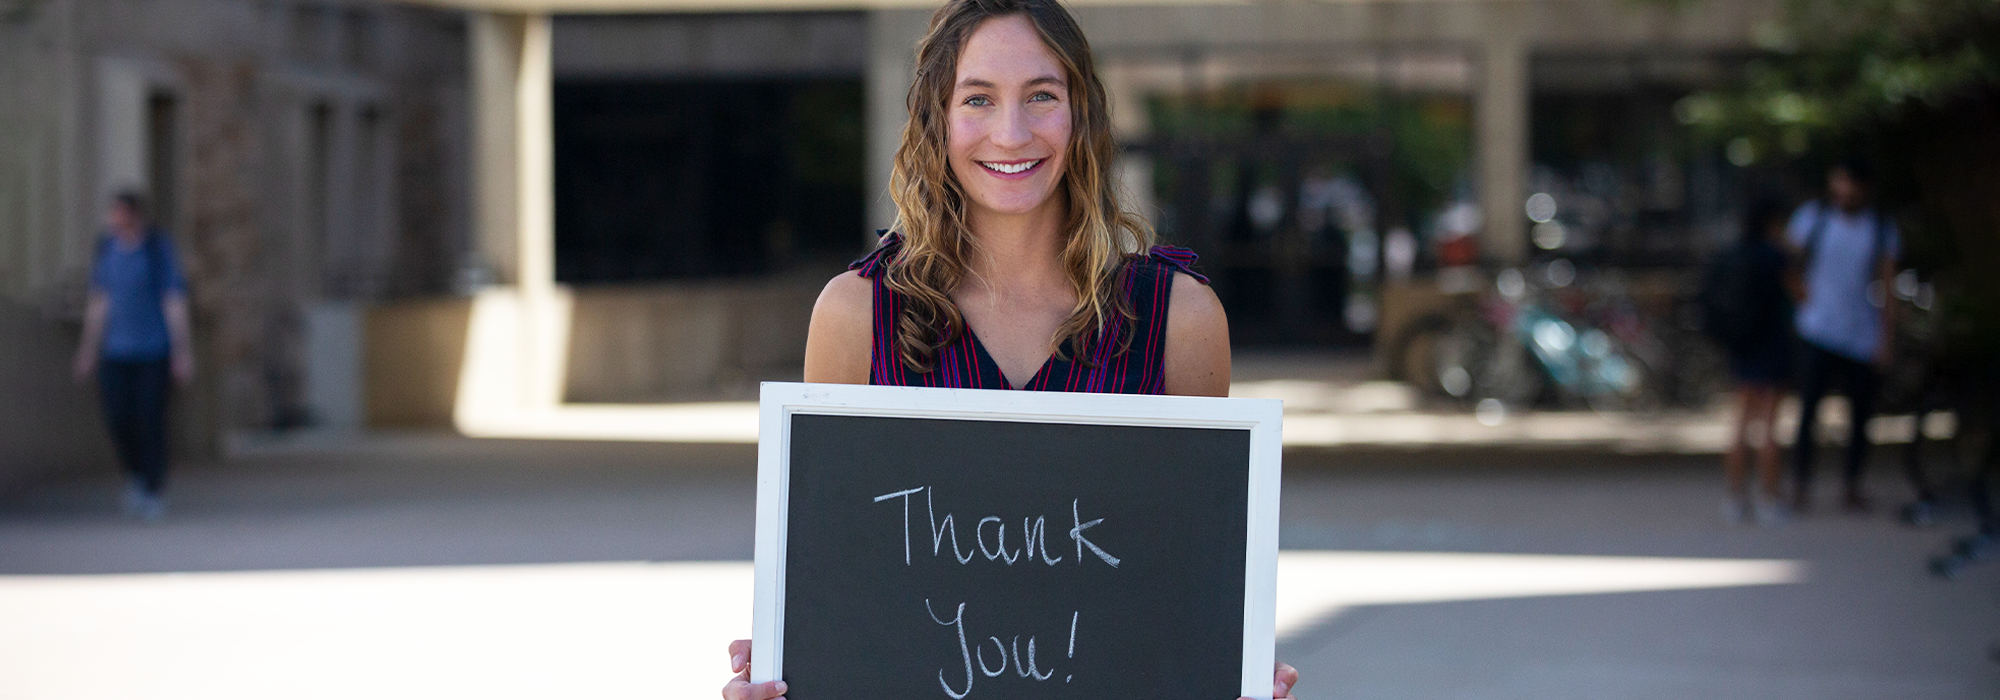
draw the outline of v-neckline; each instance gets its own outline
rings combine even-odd
[[[1015,386],[984,345],[977,332],[973,329],[968,321],[965,326],[965,332],[971,339],[972,346],[982,365],[990,366],[1006,390],[1020,390],[1033,385],[1045,374],[1057,359],[1059,352],[1051,352],[1033,374],[1019,387]]]

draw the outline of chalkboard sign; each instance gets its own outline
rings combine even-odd
[[[954,700],[1133,697],[1226,700],[1242,696],[1268,698],[1271,692],[1281,407],[1267,400],[769,383],[762,389],[752,681],[786,680],[789,700]]]

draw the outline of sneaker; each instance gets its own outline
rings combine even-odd
[[[144,495],[136,511],[135,517],[141,521],[150,523],[159,521],[165,517],[166,505],[163,497],[155,492]]]
[[[121,513],[128,518],[139,518],[149,496],[136,478],[128,480],[121,497]]]
[[[1755,521],[1759,526],[1772,527],[1783,525],[1790,521],[1790,515],[1784,505],[1775,499],[1758,499],[1753,508]]]

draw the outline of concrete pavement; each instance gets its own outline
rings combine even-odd
[[[440,435],[405,435],[264,451],[182,470],[168,521],[150,527],[118,520],[111,475],[47,483],[0,498],[0,678],[0,698],[195,697],[710,697],[723,672],[719,643],[747,628],[754,451],[747,445],[478,440]],[[2000,666],[1985,656],[2000,633],[2000,565],[1976,569],[1956,581],[1931,580],[1920,566],[1952,530],[1913,530],[1877,517],[1818,516],[1771,531],[1719,523],[1716,471],[1706,458],[1490,450],[1412,451],[1297,449],[1288,452],[1282,534],[1280,655],[1303,670],[1302,698],[1989,698],[2000,694]]]

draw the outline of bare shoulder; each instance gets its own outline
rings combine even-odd
[[[1227,316],[1213,289],[1186,273],[1175,273],[1167,322],[1165,355],[1166,393],[1180,395],[1228,396],[1230,376],[1230,350]]]
[[[859,315],[865,323],[872,311],[872,281],[851,270],[834,277],[825,285],[815,305],[814,317],[829,313],[845,316]]]
[[[834,383],[867,383],[872,340],[873,283],[852,270],[833,278],[825,285],[814,306],[808,331],[804,373],[804,381]]]
[[[1184,272],[1175,272],[1169,312],[1169,326],[1179,321],[1186,321],[1185,325],[1216,326],[1225,331],[1227,327],[1226,314],[1217,296],[1210,287],[1193,276]]]

